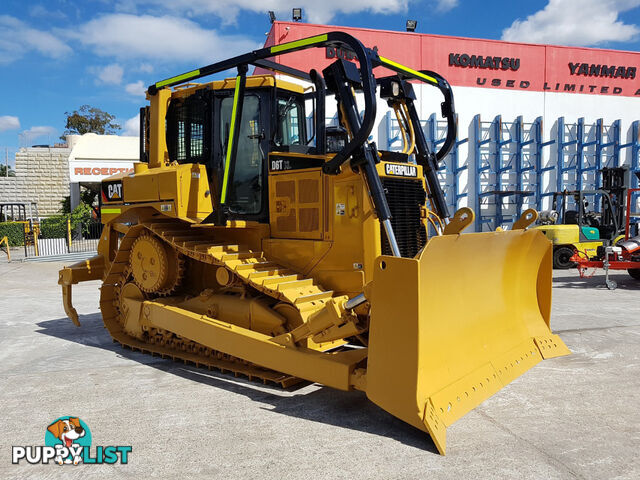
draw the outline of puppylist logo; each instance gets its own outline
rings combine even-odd
[[[91,464],[113,464],[118,463],[127,464],[129,455],[132,450],[132,446],[96,446],[92,451],[91,446],[92,437],[90,429],[79,417],[64,416],[57,419],[47,427],[45,434],[45,445],[27,446],[12,446],[12,464],[18,464],[22,461],[31,464],[47,464],[53,461],[59,465],[69,464],[76,465],[80,463]]]

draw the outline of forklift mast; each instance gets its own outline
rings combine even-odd
[[[620,227],[625,224],[625,199],[628,186],[628,169],[625,167],[615,167],[609,168],[605,167],[600,171],[602,175],[602,189],[606,191],[609,195],[612,209],[608,209],[605,204],[606,200],[602,195],[602,212],[601,225],[616,225]]]

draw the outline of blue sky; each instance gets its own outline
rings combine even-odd
[[[3,93],[0,104],[0,157],[4,160],[4,148],[8,147],[11,155],[20,146],[54,143],[64,131],[65,113],[87,103],[115,115],[123,128],[122,133],[137,134],[137,111],[144,103],[144,87],[158,80],[261,46],[270,27],[267,10],[275,10],[279,19],[290,20],[292,7],[303,7],[306,22],[403,31],[406,18],[418,19],[418,32],[552,44],[591,46],[628,50],[640,49],[640,0],[543,0],[522,2],[510,0],[482,2],[470,0],[180,0],[52,0],[45,1],[3,0],[0,13],[0,87]]]

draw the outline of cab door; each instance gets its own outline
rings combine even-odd
[[[269,91],[265,89],[246,90],[239,126],[237,153],[232,170],[232,176],[229,180],[226,202],[228,218],[268,222],[266,155],[268,151]],[[213,129],[215,170],[218,176],[217,185],[221,186],[228,148],[233,102],[233,91],[215,91],[215,103]]]
[[[324,156],[311,154],[306,133],[304,101],[302,96],[285,90],[279,90],[276,96],[274,115],[275,127],[273,135],[273,150],[269,155],[269,165],[270,218],[271,234],[273,238],[321,240],[323,235],[323,211],[324,189],[321,168],[325,160]]]

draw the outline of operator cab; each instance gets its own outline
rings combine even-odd
[[[211,185],[211,193],[216,199],[219,195],[225,169],[229,170],[229,188],[225,205],[229,219],[252,220],[262,222],[268,222],[268,193],[266,188],[268,171],[267,155],[275,151],[280,152],[313,153],[314,147],[310,147],[306,127],[305,97],[303,88],[298,85],[277,79],[271,75],[260,75],[247,78],[239,130],[236,158],[232,165],[226,167],[234,106],[235,78],[185,88],[172,97],[167,112],[166,137],[169,160],[179,163],[198,163],[206,165]]]
[[[271,224],[273,235],[274,223],[285,225],[289,236],[305,232],[305,238],[322,234],[320,210],[324,207],[316,200],[323,187],[323,177],[343,173],[342,165],[349,162],[352,171],[362,175],[376,215],[393,256],[403,256],[394,233],[394,224],[402,216],[393,213],[387,195],[388,189],[380,177],[408,177],[388,179],[392,183],[398,181],[415,183],[420,191],[411,195],[410,204],[416,204],[416,220],[423,225],[418,207],[424,203],[427,185],[430,207],[426,214],[438,217],[431,220],[436,230],[444,227],[441,219],[449,217],[446,201],[437,176],[438,164],[455,143],[455,116],[451,88],[445,79],[430,71],[418,72],[380,56],[349,37],[337,33],[314,37],[309,43],[292,45],[285,50],[291,51],[322,43],[343,43],[353,49],[359,64],[342,59],[335,60],[320,72],[314,69],[306,72],[267,60],[265,55],[283,51],[284,47],[276,46],[179,75],[150,86],[146,94],[153,104],[141,110],[141,160],[148,159],[150,168],[179,164],[205,166],[209,188],[203,194],[211,200],[211,213],[199,223],[225,226],[229,219]],[[447,134],[439,150],[433,153],[420,127],[419,115],[414,102],[416,98],[410,79],[417,80],[438,88],[444,97],[441,107],[443,116],[447,121]],[[377,93],[396,112],[405,147],[401,153],[379,151],[370,137],[376,118]],[[234,78],[202,84],[184,82],[223,71],[237,66],[238,75]],[[286,75],[290,78],[309,82],[313,87],[307,88],[272,75],[246,76],[249,65]],[[339,126],[326,126],[325,113],[327,96],[335,96]],[[293,187],[279,174],[294,174],[289,170],[303,170],[314,176]],[[380,65],[397,73],[389,77],[376,78],[371,70]],[[313,118],[308,123],[305,107],[312,103]],[[408,167],[388,164],[407,163],[411,157],[417,166]],[[314,204],[299,208],[292,205],[297,202]],[[313,124],[313,134],[307,133],[307,123]],[[409,197],[401,193],[398,198],[405,202]],[[201,178],[200,173],[193,171],[194,178]],[[307,196],[294,193],[305,191]],[[310,189],[310,181],[317,185]]]

